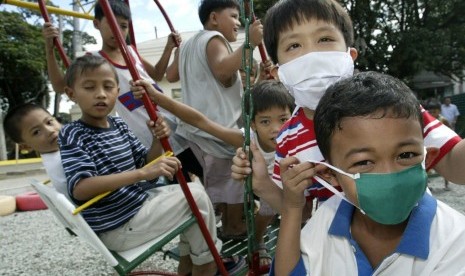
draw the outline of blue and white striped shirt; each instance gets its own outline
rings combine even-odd
[[[85,202],[77,200],[73,197],[73,191],[78,182],[85,178],[131,171],[144,166],[147,150],[128,128],[126,124],[119,118],[108,116],[109,128],[98,128],[90,126],[79,120],[64,126],[59,135],[59,142],[63,166],[68,184],[68,193],[76,204],[80,205]],[[148,195],[143,188],[136,183],[116,190],[87,209],[82,212],[84,218],[96,233],[102,233],[117,228],[127,222],[138,212]]]

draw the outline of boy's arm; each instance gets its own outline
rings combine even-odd
[[[204,115],[195,109],[189,106],[170,98],[157,90],[145,80],[140,80],[135,82],[135,86],[130,87],[136,99],[142,97],[143,90],[140,86],[144,86],[151,100],[183,121],[208,133],[235,147],[240,147],[244,142],[242,133],[239,129],[227,128],[209,119]]]
[[[172,62],[169,66],[166,71],[166,78],[170,83],[179,81],[180,80],[179,71],[179,49],[178,47],[175,51],[175,54]]]
[[[456,184],[465,184],[465,171],[463,167],[465,163],[465,140],[462,140],[457,144],[438,162],[434,168],[437,172],[448,180]]]
[[[64,91],[65,83],[64,78],[64,74],[57,60],[54,52],[54,48],[53,39],[59,35],[58,29],[48,22],[45,22],[43,28],[42,33],[44,37],[45,41],[45,49],[46,55],[48,76],[51,83],[54,91],[58,93],[63,93]]]
[[[73,197],[78,200],[83,201],[88,200],[96,196],[106,192],[115,190],[138,182],[144,180],[151,180],[161,176],[165,176],[171,179],[180,166],[180,163],[178,159],[174,157],[167,157],[161,159],[154,164],[149,165],[142,168],[130,171],[107,175],[90,177],[81,179],[76,185],[73,191]]]
[[[173,39],[181,43],[181,38],[179,34],[175,33],[171,33],[167,38],[167,42],[163,51],[162,55],[157,63],[153,67],[149,62],[142,58],[142,62],[146,70],[150,77],[157,81],[161,81],[163,78],[167,69],[168,65],[171,55],[172,51],[176,46]]]
[[[231,79],[241,67],[242,63],[242,52],[244,45],[238,48],[233,52],[229,54],[229,50],[224,41],[224,40],[218,37],[214,37],[207,43],[207,57],[210,68],[216,79],[218,79],[222,84],[226,86],[230,84]],[[263,27],[258,19],[250,27],[250,40],[253,45],[258,45],[262,43],[263,33]]]
[[[300,248],[300,235],[302,219],[302,213],[305,202],[304,191],[311,183],[311,179],[315,174],[318,169],[308,162],[302,163],[295,157],[281,159],[280,165],[280,169],[283,186],[283,198],[280,227],[275,258],[275,275],[289,275],[296,266],[299,261],[301,253]]]

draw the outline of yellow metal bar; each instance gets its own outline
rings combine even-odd
[[[84,19],[93,20],[94,16],[85,13],[81,13],[69,10],[57,8],[52,6],[47,6],[47,9],[49,13],[53,13],[63,15],[75,17]],[[40,11],[39,7],[37,3],[28,2],[16,0],[3,0],[3,3],[16,6],[30,9]]]
[[[104,193],[103,193],[94,197],[75,209],[72,213],[74,215],[78,214],[80,212],[96,202],[110,194],[113,191],[109,191]],[[162,158],[164,157],[168,157],[173,156],[173,152],[169,151],[167,152],[166,152],[162,155],[156,158],[144,166],[145,167],[153,164],[157,162]]]

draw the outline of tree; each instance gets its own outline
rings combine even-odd
[[[34,101],[40,103],[44,103],[48,102],[48,96],[44,71],[46,65],[45,61],[41,31],[39,27],[28,24],[20,14],[3,11],[0,14],[0,50],[0,84],[0,96],[11,106],[30,101]]]
[[[344,0],[343,3],[347,8],[354,23],[355,35],[355,45],[359,50],[361,55],[357,61],[358,68],[362,70],[373,70],[385,72],[408,81],[416,74],[423,70],[436,72],[457,79],[462,78],[465,65],[465,21],[461,13],[465,7],[465,2],[461,0],[376,0]]]

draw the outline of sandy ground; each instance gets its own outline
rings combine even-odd
[[[0,218],[0,275],[116,275],[115,270],[106,263],[93,248],[77,238],[69,235],[48,210],[43,211],[19,212]],[[431,179],[429,185],[434,195],[465,215],[465,205],[464,201],[465,191],[465,186],[450,184],[450,190],[445,190],[442,178],[436,177]],[[155,255],[135,270],[158,270],[174,272],[178,263],[172,260],[163,260],[161,253]]]

